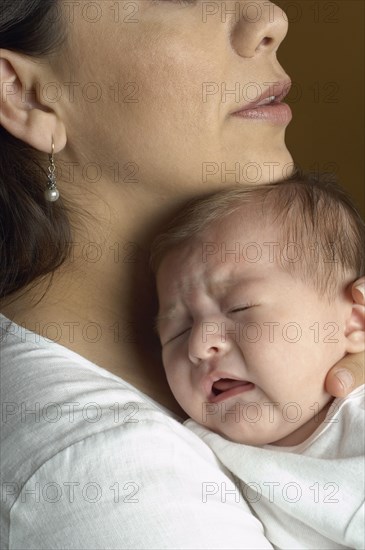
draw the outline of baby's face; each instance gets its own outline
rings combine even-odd
[[[351,302],[345,292],[329,305],[327,298],[321,299],[314,289],[281,270],[273,257],[271,243],[277,242],[274,230],[259,223],[239,222],[232,217],[223,227],[213,227],[196,241],[168,254],[164,259],[157,275],[157,283],[160,305],[158,320],[160,338],[163,348],[163,361],[168,381],[179,404],[196,421],[234,441],[255,445],[273,443],[281,445],[296,445],[305,439],[317,428],[332,398],[324,390],[324,381],[329,368],[346,354],[345,322],[351,308]],[[284,245],[279,245],[284,254],[288,252]]]

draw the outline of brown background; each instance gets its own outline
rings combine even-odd
[[[340,183],[350,192],[363,216],[365,212],[364,185],[364,70],[364,11],[365,4],[364,0],[339,0],[335,1],[319,0],[272,0],[286,11],[289,21],[289,32],[278,53],[279,60],[293,81],[293,88],[287,99],[293,110],[293,119],[287,130],[287,143],[296,163],[303,168],[334,172],[338,175]]]

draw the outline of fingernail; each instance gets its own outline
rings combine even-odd
[[[359,285],[355,286],[356,289],[360,292],[361,292],[362,295],[365,299],[365,283],[360,283]]]
[[[336,372],[336,376],[342,386],[344,390],[348,390],[352,388],[355,384],[355,380],[351,372],[346,369],[341,369]]]

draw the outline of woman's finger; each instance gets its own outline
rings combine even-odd
[[[365,305],[365,277],[362,277],[354,282],[352,286],[352,296],[354,300],[357,304]]]
[[[354,389],[365,383],[365,354],[363,352],[356,354],[348,354],[331,369],[327,375],[325,382],[325,388],[328,393],[335,397],[345,397]]]

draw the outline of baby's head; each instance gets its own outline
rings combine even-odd
[[[237,186],[195,201],[179,215],[167,230],[155,240],[152,252],[152,265],[155,272],[160,305],[157,326],[163,349],[163,361],[168,381],[178,403],[196,421],[234,441],[255,445],[274,443],[280,445],[295,445],[306,439],[323,419],[332,398],[324,389],[324,381],[329,368],[344,356],[364,349],[364,308],[353,303],[350,286],[353,281],[364,274],[364,224],[345,192],[332,183],[298,175],[284,182],[255,186]]]

